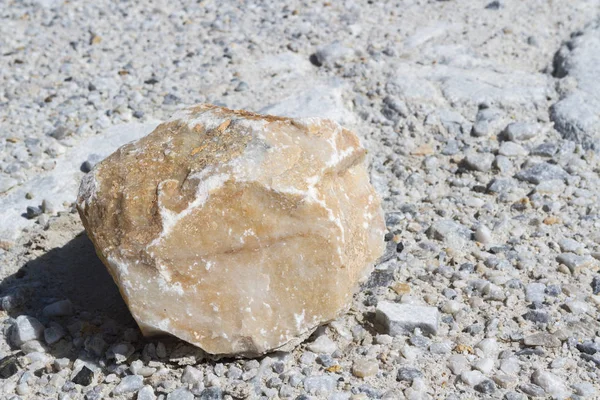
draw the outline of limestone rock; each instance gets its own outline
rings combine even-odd
[[[98,254],[113,277],[144,335],[168,333],[195,345],[212,354],[256,356],[275,349],[288,348],[300,342],[319,325],[337,317],[347,306],[358,283],[366,278],[383,249],[384,222],[379,199],[370,183],[364,163],[365,151],[354,134],[331,121],[314,118],[294,119],[261,115],[206,105],[198,105],[179,112],[147,136],[122,147],[98,165],[82,179],[77,205],[81,218]]]

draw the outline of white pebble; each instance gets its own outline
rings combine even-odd
[[[556,399],[565,399],[569,397],[571,393],[567,388],[563,382],[561,378],[556,375],[549,372],[540,370],[538,369],[533,373],[532,378],[532,382],[537,385],[541,387],[552,397]]]
[[[460,374],[460,377],[463,382],[470,386],[474,386],[486,379],[484,375],[479,371],[475,370],[471,371],[465,371]]]
[[[307,346],[308,350],[318,354],[331,354],[337,350],[337,346],[335,342],[328,337],[324,335],[318,337],[315,341],[311,343]]]
[[[44,327],[38,320],[34,318],[29,316],[22,315],[17,317],[15,322],[12,327],[12,341],[15,345],[20,346],[24,343],[28,341],[37,339],[41,339],[43,335]]]
[[[181,380],[182,383],[192,384],[192,385],[202,381],[203,379],[203,372],[198,369],[191,366],[186,366],[182,375]]]
[[[433,335],[437,334],[439,322],[439,312],[437,308],[433,307],[409,304],[399,304],[386,301],[382,301],[377,304],[376,317],[377,322],[386,329],[388,334],[392,336],[396,336],[404,334],[410,334],[418,327],[423,333]]]
[[[491,372],[494,368],[494,360],[490,358],[483,358],[474,363],[474,368],[480,371],[485,374],[487,374]]]
[[[137,396],[137,400],[156,400],[156,396],[152,387],[153,386],[147,385],[138,391]]]
[[[497,352],[498,347],[497,342],[495,338],[487,338],[482,340],[474,347],[481,350],[486,357],[489,357],[494,356]]]
[[[481,243],[486,244],[490,243],[492,240],[492,234],[490,230],[486,226],[482,224],[483,225],[479,225],[475,231],[474,236],[475,240]]]

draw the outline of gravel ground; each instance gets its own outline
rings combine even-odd
[[[598,398],[600,358],[600,273],[599,159],[600,135],[600,1],[456,1],[230,2],[202,1],[186,4],[158,0],[144,4],[46,0],[17,2],[0,0],[0,202],[4,212],[13,207],[19,222],[6,218],[0,238],[0,397],[10,399],[276,399],[453,399]],[[68,198],[78,179],[106,153],[102,139],[129,132],[167,118],[175,109],[198,101],[288,115],[326,115],[356,130],[369,150],[372,181],[385,202],[387,251],[357,295],[348,314],[323,327],[293,352],[272,354],[257,360],[210,360],[200,351],[173,339],[143,339],[84,232],[75,210],[38,180],[52,175]]]

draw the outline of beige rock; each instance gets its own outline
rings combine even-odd
[[[379,370],[378,362],[374,360],[366,360],[358,360],[354,362],[352,369],[352,374],[357,377],[362,378],[371,376],[376,375]]]
[[[314,118],[296,119],[260,115],[200,104],[179,112],[169,121],[160,125],[148,136],[122,147],[94,168],[82,181],[77,204],[81,218],[98,254],[113,277],[144,335],[168,333],[195,345],[212,354],[256,356],[275,349],[288,348],[300,342],[319,325],[336,318],[348,305],[358,282],[366,278],[383,249],[384,224],[379,198],[370,184],[364,163],[365,151],[354,134],[331,121]]]

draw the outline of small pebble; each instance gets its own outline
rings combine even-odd
[[[362,378],[376,375],[379,370],[379,365],[377,361],[373,360],[358,360],[354,362],[352,369],[352,374],[357,377]]]

